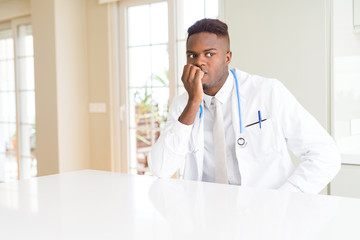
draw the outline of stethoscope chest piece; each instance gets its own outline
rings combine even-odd
[[[245,137],[243,136],[243,132],[242,119],[241,114],[240,97],[238,83],[237,77],[234,71],[230,69],[231,73],[232,73],[235,80],[236,89],[237,97],[238,108],[239,120],[239,125],[240,135],[238,139],[237,140],[237,144],[241,147],[243,148],[246,147],[247,143],[247,141]]]
[[[237,140],[237,144],[241,147],[243,148],[247,145],[247,141],[245,137],[244,136],[240,136]]]

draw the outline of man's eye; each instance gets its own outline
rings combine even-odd
[[[192,59],[196,57],[195,56],[194,54],[191,54],[187,56]]]
[[[212,57],[214,54],[215,53],[206,53],[206,57]]]

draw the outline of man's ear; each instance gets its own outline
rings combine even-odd
[[[227,67],[230,63],[232,58],[232,52],[230,51],[229,50],[226,54],[226,65]]]

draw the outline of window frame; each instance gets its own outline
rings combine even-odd
[[[118,166],[113,170],[128,173],[130,169],[130,159],[129,126],[129,121],[128,117],[129,113],[128,104],[129,93],[128,78],[128,35],[127,8],[130,7],[145,4],[150,4],[160,2],[167,2],[168,6],[168,43],[169,65],[169,71],[168,75],[169,81],[169,108],[172,104],[173,100],[178,94],[177,69],[177,11],[177,0],[126,0],[118,3],[116,12],[112,20],[117,19],[117,23],[112,25],[117,25],[117,31],[114,27],[112,30],[112,47],[117,55],[113,55],[112,57],[114,64],[112,64],[112,71],[117,71],[112,78],[113,86],[117,86],[115,93],[112,89],[113,101],[113,105],[119,107],[115,110],[118,114],[112,115],[112,129],[117,130],[112,132],[112,139],[118,139],[112,143],[112,155],[117,157],[112,158],[112,166]],[[224,17],[223,11],[225,0],[218,0],[219,12],[219,19],[223,21]],[[114,70],[118,66],[118,71]],[[117,152],[116,148],[121,150]]]
[[[17,133],[16,142],[16,148],[17,170],[17,178],[18,180],[22,179],[21,174],[21,150],[20,143],[21,145],[21,136],[22,132],[21,127],[21,108],[20,103],[21,105],[20,93],[21,91],[19,85],[19,72],[18,51],[19,47],[18,34],[18,30],[19,26],[24,25],[32,25],[30,16],[26,16],[24,17],[16,18],[0,23],[0,30],[8,29],[12,31],[13,44],[14,48],[14,69],[15,89],[16,119],[16,135]],[[36,119],[35,121],[35,127],[36,125]],[[34,89],[35,93],[37,91]],[[36,98],[36,93],[34,97]],[[35,108],[36,110],[36,105]]]

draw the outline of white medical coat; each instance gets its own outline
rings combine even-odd
[[[247,140],[247,144],[244,149],[237,144],[240,132],[236,87],[234,86],[232,96],[232,112],[231,116],[235,135],[234,141],[241,179],[242,186],[261,188],[283,189],[291,191],[299,191],[311,193],[318,193],[332,180],[339,170],[341,164],[340,155],[333,140],[313,116],[306,111],[289,91],[278,80],[265,78],[240,71],[235,69],[239,87],[243,133]],[[184,173],[184,179],[202,180],[204,151],[203,117],[199,118],[200,110],[198,113],[193,124],[189,126],[181,124],[178,120],[188,101],[188,94],[184,93],[175,99],[169,111],[167,122],[164,129],[159,138],[152,148],[148,156],[149,166],[153,174],[160,177],[171,177],[185,162]],[[301,160],[300,164],[295,168],[288,151],[292,151],[295,156]],[[261,111],[263,121],[260,129],[259,124],[244,127],[252,123],[258,122],[258,110]]]

